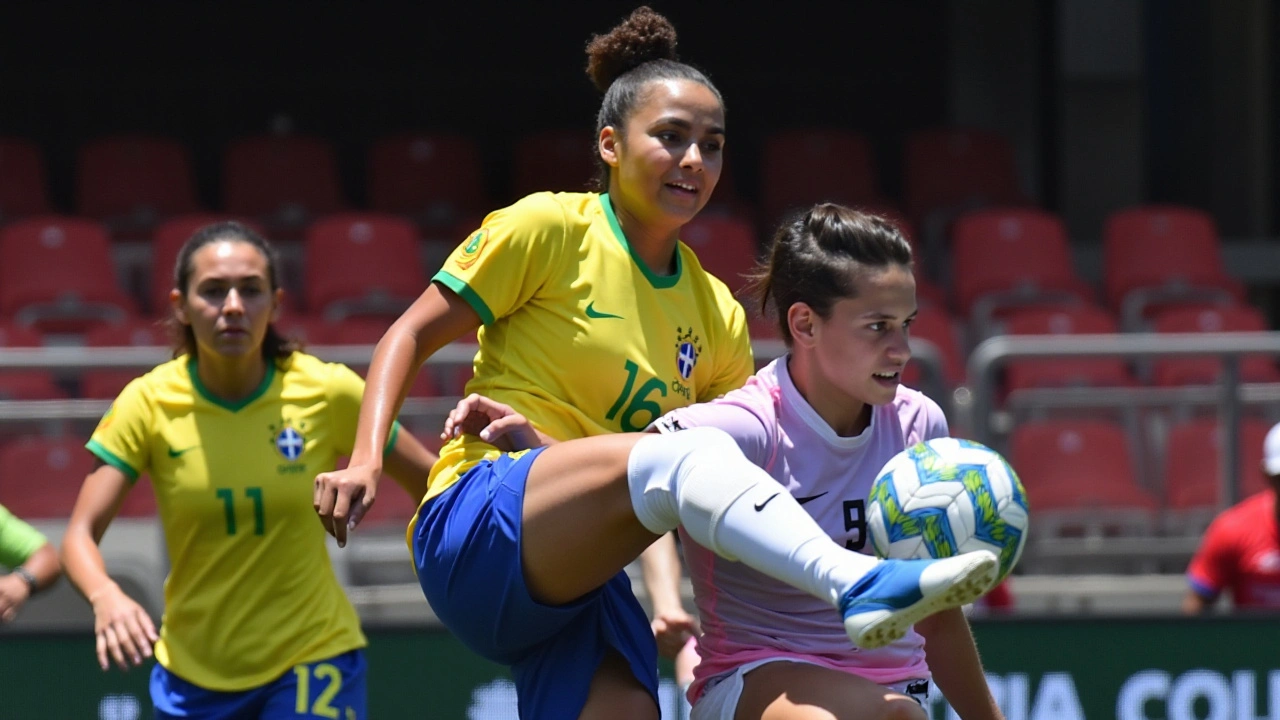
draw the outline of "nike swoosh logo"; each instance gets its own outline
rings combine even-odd
[[[812,501],[822,497],[826,495],[830,491],[828,491],[816,495],[796,498],[797,503],[801,505]]]
[[[588,318],[599,319],[607,318],[620,319],[624,319],[620,316],[601,312],[594,309],[594,300],[586,308],[585,313]]]
[[[194,449],[199,446],[193,446],[180,450],[176,450],[171,447],[167,449],[169,458],[177,458],[190,451]]]
[[[767,504],[773,499],[777,497],[781,493],[776,493],[764,501],[758,504],[754,505],[754,509],[758,512],[762,511]]]

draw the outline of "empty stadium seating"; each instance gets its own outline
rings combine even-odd
[[[953,213],[978,207],[1025,204],[1027,200],[1019,185],[1012,146],[1007,139],[997,134],[964,128],[936,128],[911,132],[905,140],[904,175],[904,198],[906,211],[920,223],[936,212]]]
[[[1200,418],[1177,424],[1170,429],[1164,443],[1163,476],[1166,505],[1175,513],[1170,529],[1175,532],[1198,534],[1218,508],[1220,482],[1221,442],[1219,423],[1215,418]],[[1264,490],[1266,486],[1262,469],[1263,442],[1271,424],[1254,417],[1243,417],[1239,425],[1239,441],[1236,449],[1239,466],[1238,486],[1241,498]]]
[[[1161,333],[1194,333],[1259,332],[1268,330],[1266,319],[1258,309],[1249,306],[1237,305],[1215,306],[1183,306],[1170,308],[1161,312],[1152,319],[1152,330]],[[1162,357],[1153,363],[1152,380],[1155,384],[1164,386],[1206,384],[1217,382],[1221,371],[1221,362],[1214,357]],[[1263,355],[1241,357],[1239,365],[1240,379],[1245,382],[1280,382],[1280,374],[1272,357]]]
[[[168,328],[153,320],[136,319],[125,323],[98,326],[85,334],[85,346],[90,348],[97,347],[112,347],[151,346],[168,347],[171,343]],[[139,370],[125,369],[85,370],[80,379],[80,397],[100,399],[114,399],[129,382],[140,374]]]
[[[819,202],[834,202],[853,205],[866,204],[882,204],[886,201],[880,191],[871,146],[864,136],[854,131],[831,127],[811,127],[780,131],[769,135],[764,142],[760,166],[761,187],[760,200],[765,222],[775,224],[789,211],[803,210]]]
[[[1192,303],[1244,301],[1243,285],[1227,274],[1222,261],[1219,235],[1212,219],[1207,213],[1191,208],[1166,205],[1146,205],[1116,211],[1106,218],[1103,230],[1103,284],[1107,302],[1120,314],[1125,329],[1135,329],[1152,312],[1172,303]]]
[[[84,448],[84,438],[29,436],[0,445],[0,503],[16,515],[25,519],[56,518],[69,517],[83,480],[94,468],[95,462],[92,455]]]
[[[962,216],[955,221],[952,231],[951,277],[957,312],[973,321],[976,330],[983,334],[989,333],[991,321],[1009,308],[1031,305],[1066,305],[1092,302],[1094,290],[1076,274],[1065,228],[1060,219],[1050,213],[1033,209],[1000,208],[975,211]]]
[[[1124,361],[1118,358],[1049,358],[1011,361],[1005,367],[1005,388],[1010,392],[1026,388],[1088,386],[1092,387],[1125,386],[1134,384],[1135,380]],[[1010,335],[1042,335],[1109,334],[1118,332],[1117,322],[1107,311],[1093,304],[1052,308],[1025,308],[1011,311],[1001,323],[1003,332]]]
[[[306,304],[310,312],[335,319],[356,315],[378,315],[395,318],[425,289],[428,280],[423,271],[416,228],[410,221],[388,215],[351,213],[332,215],[311,224],[306,230],[304,272]]]
[[[65,391],[56,384],[53,374],[44,370],[17,370],[13,371],[0,371],[0,400],[26,400],[59,399],[65,397]],[[0,349],[9,348],[25,348],[40,347],[43,343],[39,333],[31,328],[0,321]]]
[[[308,221],[320,215],[336,212],[345,208],[334,149],[327,139],[311,136],[265,135],[239,139],[229,145],[224,154],[222,179],[223,205],[226,212],[255,219],[267,227],[275,239],[294,239]]]
[[[47,194],[47,175],[44,161],[39,148],[35,143],[19,138],[0,136],[0,224],[22,217],[49,213],[51,209]]]
[[[460,219],[485,212],[489,203],[484,186],[480,153],[473,140],[468,136],[440,133],[401,133],[380,138],[370,148],[367,161],[368,191],[371,208],[376,211],[408,216],[423,227],[451,230]]]
[[[1155,496],[1139,483],[1128,438],[1123,427],[1109,422],[1084,420],[1043,420],[1021,423],[1015,427],[1010,439],[1009,462],[1017,469],[1036,517],[1034,531],[1037,537],[1082,534],[1088,536],[1149,533],[1154,528],[1158,502]]]
[[[106,222],[117,238],[146,231],[163,217],[198,211],[192,167],[187,149],[174,139],[137,135],[121,135],[103,138],[87,143],[80,149],[76,171],[77,199],[77,213]]]
[[[134,312],[134,303],[118,286],[107,234],[99,223],[87,220],[52,216],[41,216],[16,222],[0,229],[0,315],[14,318],[21,324],[34,325],[51,332],[81,332],[97,323],[122,321]]]
[[[519,198],[538,191],[584,192],[596,174],[598,151],[593,133],[587,128],[567,128],[541,131],[524,136],[517,141],[513,151],[511,185],[513,198]]]

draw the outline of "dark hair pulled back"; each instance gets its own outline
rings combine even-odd
[[[280,287],[278,254],[273,246],[262,236],[244,224],[232,221],[225,221],[207,225],[196,230],[179,251],[174,268],[174,286],[185,298],[190,288],[190,282],[194,269],[194,254],[202,248],[213,243],[225,241],[245,243],[255,248],[266,260],[268,278],[271,294]],[[269,361],[283,359],[302,348],[302,343],[282,336],[273,325],[269,325],[262,346],[262,356]],[[173,357],[188,354],[191,358],[198,358],[198,348],[192,328],[171,316],[168,321],[174,346]]]
[[[886,219],[832,203],[823,203],[815,206],[804,214],[781,225],[774,236],[768,262],[758,271],[751,288],[764,313],[774,312],[784,341],[790,347],[792,340],[786,313],[796,303],[805,303],[824,319],[829,318],[834,304],[841,299],[857,297],[855,276],[859,270],[879,270],[894,265],[912,267],[911,246],[900,231]]]

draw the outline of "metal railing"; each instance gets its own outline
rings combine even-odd
[[[1234,449],[1238,448],[1241,405],[1280,401],[1280,384],[1241,384],[1240,379],[1240,357],[1257,354],[1280,356],[1280,332],[1180,334],[1132,333],[1112,335],[1000,336],[982,341],[969,356],[968,368],[967,402],[959,406],[975,440],[992,445],[1002,418],[996,407],[999,370],[1010,361],[1025,359],[1121,357],[1125,359],[1198,356],[1219,358],[1223,364],[1217,387],[1197,387],[1079,388],[1026,391],[1019,400],[1024,407],[1120,407],[1161,403],[1217,406],[1221,436],[1219,505],[1224,508],[1239,500],[1239,460]]]
[[[91,348],[76,346],[69,347],[0,348],[0,371],[45,370],[56,372],[119,369],[146,370],[172,358],[172,349],[165,347],[121,347]],[[87,399],[62,400],[0,400],[0,424],[38,420],[97,420],[109,405],[111,400]],[[923,383],[931,395],[946,407],[952,391],[945,383],[940,352],[931,342],[912,339],[911,345],[914,356],[924,371]],[[370,363],[374,347],[370,345],[318,345],[308,347],[307,352],[329,362],[338,362],[354,367],[366,367]],[[444,415],[455,405],[456,398],[441,397],[437,398],[407,398],[402,408],[401,417],[422,417]],[[471,364],[478,346],[456,342],[441,349],[427,359],[427,365],[450,364]],[[778,340],[759,340],[751,343],[757,362],[767,362],[785,353],[785,344]]]

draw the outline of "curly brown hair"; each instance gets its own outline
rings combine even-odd
[[[711,90],[723,108],[725,103],[719,91],[703,72],[679,60],[676,52],[677,38],[675,29],[666,17],[642,5],[606,34],[593,36],[586,48],[588,58],[587,73],[594,84],[605,95],[596,118],[596,139],[605,127],[621,128],[642,99],[644,91],[651,82],[666,80],[689,80],[703,85]],[[600,170],[596,180],[597,190],[608,190],[610,168],[596,155]]]

